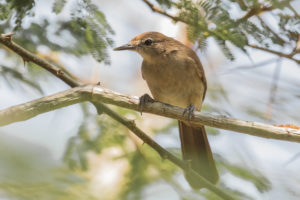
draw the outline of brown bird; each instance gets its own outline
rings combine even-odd
[[[115,50],[131,50],[137,52],[143,57],[142,70],[142,75],[146,82],[155,100],[184,108],[191,118],[195,109],[200,112],[206,91],[207,85],[203,68],[198,57],[194,51],[180,42],[174,39],[157,32],[147,32],[139,35],[134,38],[127,44],[114,49]],[[191,164],[191,168],[212,183],[216,184],[219,178],[218,174],[204,126],[194,127],[183,121],[179,121],[179,129],[181,142],[181,146],[183,159]],[[194,189],[198,189],[204,186],[194,177],[185,174],[188,182]],[[141,99],[140,107],[147,96]]]

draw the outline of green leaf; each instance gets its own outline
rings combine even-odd
[[[18,30],[21,28],[22,22],[24,18],[24,17],[29,15],[31,10],[35,5],[35,1],[33,0],[25,0],[27,1],[21,0],[9,0],[7,3],[8,8],[15,13],[15,18],[14,16],[15,22],[15,24],[14,31]]]
[[[59,14],[63,9],[65,5],[66,1],[67,0],[55,0],[54,4],[53,5],[53,12],[56,12],[54,13]]]
[[[171,7],[173,2],[171,1],[173,0],[156,0],[157,3],[164,7],[170,8]]]
[[[0,20],[4,20],[8,18],[9,14],[9,10],[7,6],[3,4],[0,4]]]
[[[232,61],[233,59],[234,61],[234,57],[231,51],[227,46],[225,43],[225,41],[221,40],[217,40],[217,42],[219,46],[226,58],[227,58]]]

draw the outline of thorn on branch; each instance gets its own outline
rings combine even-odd
[[[57,76],[62,76],[64,74],[62,70],[58,69],[60,70],[56,71]]]
[[[22,57],[23,63],[25,68],[26,62],[27,62],[31,61],[30,60],[24,57]]]
[[[12,32],[8,32],[10,33],[2,34],[1,35],[1,36],[7,39],[11,42],[12,40],[12,36],[15,34]]]
[[[136,125],[135,120],[128,120],[129,125],[132,127],[136,127]]]
[[[95,105],[97,112],[98,115],[100,115],[104,113],[103,109],[100,107]]]
[[[168,155],[164,154],[165,153],[160,153],[160,155],[163,161],[168,159]]]

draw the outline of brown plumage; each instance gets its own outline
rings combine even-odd
[[[142,70],[142,75],[146,82],[155,100],[181,107],[186,108],[192,104],[196,110],[200,111],[205,96],[207,85],[203,68],[198,57],[194,51],[180,42],[174,39],[157,32],[147,32],[139,35],[132,39],[129,44],[117,48],[114,50],[132,50],[137,52],[143,57]],[[181,142],[181,146],[183,159],[191,163],[191,167],[197,172],[208,180],[213,183],[217,183],[219,177],[208,141],[204,126],[198,127],[192,127],[183,121],[179,121],[179,129]],[[196,189],[204,187],[194,177],[185,176],[191,186]]]

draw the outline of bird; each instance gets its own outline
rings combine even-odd
[[[204,100],[207,88],[207,83],[203,67],[195,51],[190,48],[179,41],[158,32],[146,32],[136,36],[128,43],[113,49],[116,51],[127,50],[134,51],[141,55],[143,59],[141,69],[143,78],[147,84],[154,100],[164,103],[184,108],[183,114],[187,113],[189,121],[193,116],[194,110],[200,111]],[[204,126],[192,126],[188,121],[178,121],[181,144],[182,157],[189,165],[197,173],[213,184],[218,184],[219,176]],[[186,179],[193,189],[200,189],[206,187],[195,177],[186,172],[184,172]],[[140,98],[140,107],[151,98],[147,93]]]

